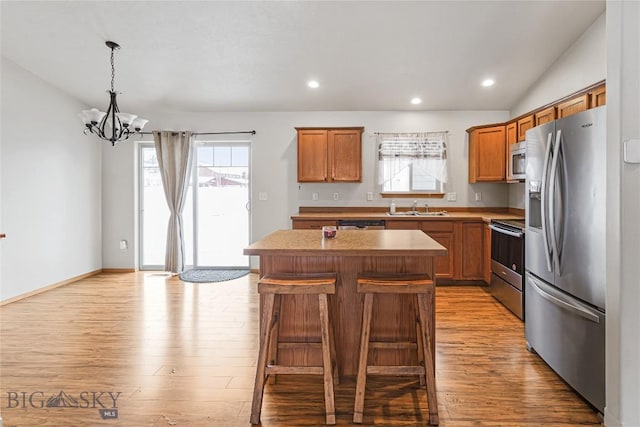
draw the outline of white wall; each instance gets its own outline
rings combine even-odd
[[[0,172],[1,228],[8,236],[2,242],[0,299],[4,300],[101,268],[101,166],[100,143],[93,138],[82,134],[82,126],[76,114],[85,106],[3,57],[1,71],[1,121]]]
[[[381,200],[374,179],[375,138],[372,132],[415,131],[435,131],[448,130],[450,134],[450,180],[445,191],[457,193],[457,202],[429,201],[431,206],[487,206],[507,207],[508,203],[508,190],[504,184],[467,184],[467,135],[465,130],[473,125],[505,121],[509,117],[507,111],[457,111],[453,112],[293,112],[263,113],[189,113],[163,114],[151,112],[137,112],[142,116],[150,118],[147,129],[188,129],[201,132],[218,131],[256,130],[257,134],[252,138],[252,239],[256,240],[277,229],[290,228],[290,216],[298,211],[298,206],[323,205],[362,206],[387,205],[389,200]],[[364,126],[363,145],[363,182],[351,184],[298,184],[296,166],[296,126]],[[103,231],[104,268],[133,268],[136,264],[134,251],[120,252],[117,243],[121,239],[135,239],[136,233],[132,214],[135,210],[135,198],[127,190],[134,187],[134,142],[124,142],[114,149],[106,147],[103,156],[104,182]],[[365,194],[369,191],[375,192],[375,200],[367,203]],[[258,201],[258,192],[268,192],[268,201]],[[474,192],[482,192],[482,202],[475,202]],[[339,191],[341,200],[334,202],[331,195]],[[312,192],[319,192],[320,200],[312,201]],[[413,200],[396,201],[409,206]]]
[[[510,111],[510,117],[513,118],[564,97],[593,84],[605,79],[607,74],[606,66],[607,62],[606,41],[606,13],[603,13],[550,67]],[[509,207],[524,209],[524,184],[512,184],[509,188]]]
[[[637,330],[640,323],[640,311],[637,306],[640,301],[640,229],[638,220],[640,216],[640,164],[624,163],[622,159],[623,140],[640,138],[640,85],[638,77],[640,73],[640,2],[614,1],[608,0],[607,5],[607,137],[607,278],[606,377],[607,399],[605,411],[605,422],[608,427],[640,427],[640,335]]]
[[[606,13],[603,13],[550,67],[515,106],[511,107],[511,117],[515,117],[568,95],[606,78]]]
[[[102,147],[102,163],[117,166],[115,167],[102,167],[102,215],[103,219],[102,228],[102,265],[103,269],[116,268],[137,268],[136,250],[137,234],[137,219],[138,207],[136,185],[137,187],[136,164],[137,158],[136,143],[132,141],[117,143],[114,148],[110,143],[103,142]],[[119,244],[121,240],[126,240],[128,244],[128,249],[120,251]],[[117,221],[112,221],[110,217],[117,216]]]

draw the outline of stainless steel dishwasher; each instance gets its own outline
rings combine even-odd
[[[376,229],[385,229],[385,220],[375,220],[367,219],[369,220],[359,219],[350,219],[348,220],[338,220],[337,223],[339,229]]]

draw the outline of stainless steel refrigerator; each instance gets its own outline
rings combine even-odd
[[[605,271],[606,137],[606,107],[598,107],[533,128],[526,132],[526,144],[527,150],[525,214],[526,228],[525,255],[525,333],[528,346],[541,356],[549,366],[590,403],[603,414],[605,403],[605,302],[606,284]]]

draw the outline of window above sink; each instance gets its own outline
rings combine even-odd
[[[434,195],[442,197],[444,189],[444,184],[447,180],[447,155],[446,150],[447,132],[423,132],[419,133],[378,133],[378,164],[377,168],[378,180],[383,197],[398,197],[404,195]]]

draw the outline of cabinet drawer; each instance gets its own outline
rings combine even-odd
[[[293,229],[320,229],[324,226],[336,226],[338,221],[332,220],[293,220]]]
[[[428,232],[432,231],[439,232],[453,232],[453,222],[449,221],[444,221],[436,220],[434,221],[422,221],[421,228],[423,231]]]

